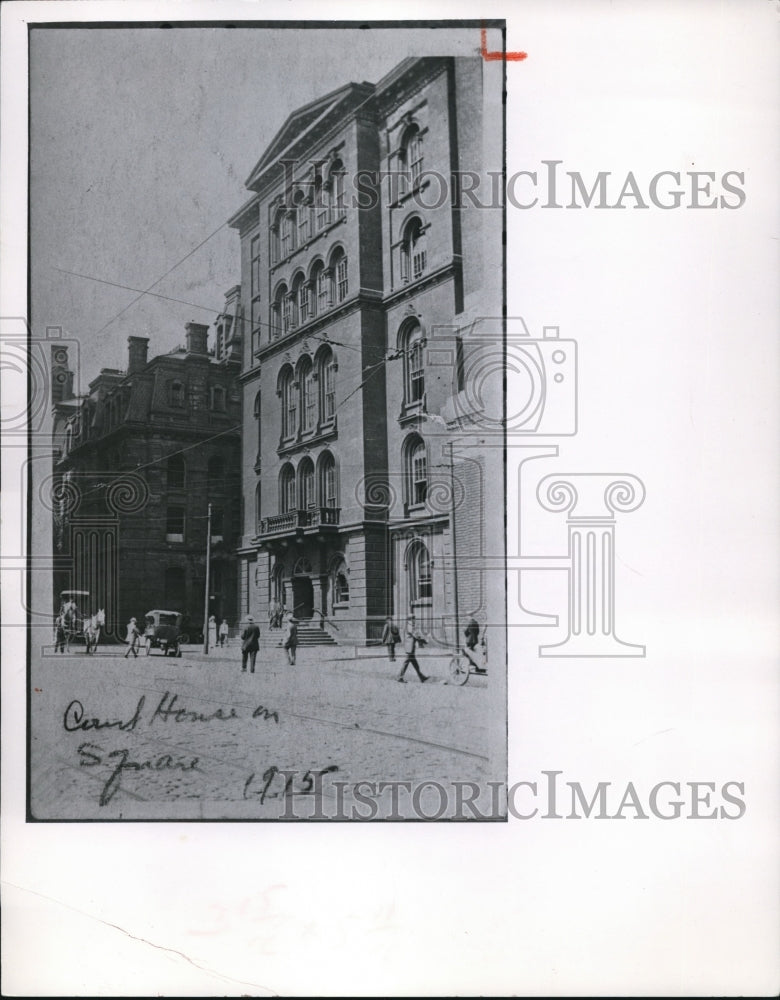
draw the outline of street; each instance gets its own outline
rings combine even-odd
[[[497,791],[487,783],[501,781],[490,765],[487,679],[475,677],[462,687],[448,685],[442,663],[429,659],[430,682],[421,685],[411,669],[404,685],[395,681],[400,662],[390,663],[382,653],[359,660],[335,649],[299,648],[296,665],[288,665],[282,648],[261,648],[255,673],[242,673],[238,643],[206,654],[194,647],[186,647],[181,658],[153,654],[124,658],[125,646],[105,646],[89,657],[80,646],[57,656],[49,649],[33,660],[31,692],[31,762],[32,814],[37,819],[240,819],[244,820],[498,818]]]

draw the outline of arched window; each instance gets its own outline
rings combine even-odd
[[[184,406],[184,386],[182,382],[177,380],[175,380],[168,383],[168,402],[170,406],[179,408]]]
[[[299,272],[294,278],[292,286],[292,302],[293,326],[297,326],[305,324],[311,317],[310,312],[310,306],[309,285],[303,273]]]
[[[320,261],[315,263],[312,269],[312,285],[313,291],[316,297],[316,314],[320,315],[327,311],[331,304],[331,293],[329,275],[329,271],[326,270],[323,263]]]
[[[311,218],[310,203],[305,197],[303,191],[297,191],[295,197],[295,202],[297,213],[297,223],[298,227],[297,240],[297,246],[302,246],[307,242],[311,235],[311,228],[310,224]]]
[[[305,358],[301,363],[299,370],[299,380],[301,387],[302,431],[307,432],[315,429],[317,424],[317,394],[315,373],[310,358]]]
[[[270,255],[272,264],[277,264],[282,258],[281,237],[285,212],[283,208],[279,208],[274,217],[270,232]]]
[[[340,303],[346,299],[348,291],[347,258],[342,248],[337,248],[332,254],[330,262],[330,269],[332,276],[332,293],[331,300],[335,303]]]
[[[167,486],[169,490],[176,489],[184,489],[185,485],[185,463],[183,457],[179,454],[169,457],[167,464]]]
[[[225,470],[225,465],[224,460],[220,455],[216,455],[209,459],[207,470],[207,475],[208,485],[210,490],[224,488]]]
[[[340,557],[334,564],[331,573],[333,600],[333,605],[344,605],[349,603],[349,583],[346,563],[344,559]]]
[[[281,257],[283,259],[290,255],[296,246],[296,210],[293,208],[283,215],[281,222]]]
[[[339,504],[335,459],[331,453],[326,451],[322,455],[319,462],[319,506],[332,509],[338,508]]]
[[[409,599],[411,607],[419,617],[421,626],[426,629],[430,622],[430,611],[433,595],[431,559],[427,547],[424,542],[417,540],[409,545],[406,555],[406,563]]]
[[[399,165],[401,170],[407,173],[412,186],[419,182],[423,168],[423,149],[422,136],[419,128],[416,124],[412,124],[404,132],[399,153]]]
[[[293,279],[290,297],[291,330],[306,322],[306,317],[301,308],[301,291],[305,286],[305,275],[299,271]]]
[[[290,324],[289,302],[287,284],[281,283],[277,289],[272,306],[271,315],[271,338],[273,339],[289,332]]]
[[[258,534],[261,530],[261,523],[262,519],[261,514],[261,484],[258,480],[255,491],[255,530]]]
[[[336,410],[335,393],[336,361],[330,348],[325,348],[321,353],[318,360],[320,392],[320,407],[321,421],[323,425],[330,424],[334,419]]]
[[[414,217],[405,226],[401,244],[401,277],[404,282],[414,281],[422,277],[427,268],[427,240],[426,229],[418,217]]]
[[[343,164],[341,160],[335,160],[331,167],[329,176],[331,211],[331,216],[330,221],[335,221],[344,217],[346,209],[345,204],[345,188],[344,183],[345,177]]]
[[[288,367],[280,377],[279,388],[282,404],[282,438],[286,440],[294,437],[297,432],[297,389],[292,369]]]
[[[256,430],[255,435],[257,444],[256,457],[256,464],[260,462],[261,456],[261,393],[257,392],[254,400],[253,413],[256,426]]]
[[[427,499],[428,485],[427,450],[423,439],[417,434],[412,434],[405,441],[405,499],[408,506],[415,507],[423,505]]]
[[[291,464],[287,463],[283,467],[280,472],[279,483],[279,503],[280,513],[290,513],[296,509],[296,504],[295,473]]]
[[[314,465],[310,458],[306,457],[301,461],[298,470],[298,492],[299,500],[298,509],[305,510],[314,508],[316,504]]]
[[[327,187],[323,184],[321,176],[318,175],[315,180],[314,189],[314,197],[316,224],[317,230],[320,231],[327,226],[330,220],[330,201],[329,197],[330,193]]]
[[[425,392],[424,355],[424,347],[425,343],[421,326],[418,321],[412,320],[403,331],[401,338],[401,348],[403,352],[404,366],[404,390],[406,407],[423,405]]]

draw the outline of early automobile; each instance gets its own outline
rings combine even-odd
[[[160,649],[164,655],[182,656],[180,647],[183,637],[181,633],[181,627],[183,615],[179,612],[175,611],[155,609],[148,612],[145,617],[145,626],[144,637],[146,652],[148,656],[152,649]]]

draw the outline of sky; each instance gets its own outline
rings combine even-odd
[[[37,337],[51,326],[62,328],[62,337],[77,341],[81,392],[102,367],[125,368],[128,335],[148,336],[150,358],[184,342],[184,324],[191,320],[211,324],[222,307],[224,293],[239,280],[239,240],[226,221],[250,196],[243,184],[263,151],[293,110],[348,82],[377,81],[408,55],[476,55],[480,40],[477,28],[329,30],[329,29],[190,28],[34,29],[30,46],[30,201],[32,324]],[[151,290],[161,298],[137,295],[159,281]]]

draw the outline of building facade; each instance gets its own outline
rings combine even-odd
[[[241,330],[235,319],[238,288],[228,293],[226,307],[215,326],[216,346],[209,351],[207,325],[187,323],[185,345],[148,361],[148,337],[130,337],[127,370],[102,369],[84,397],[72,398],[66,388],[54,398],[54,547],[59,569],[55,571],[55,603],[64,589],[89,591],[87,614],[105,609],[107,633],[119,636],[130,617],[139,619],[151,608],[178,610],[187,616],[191,630],[201,632],[205,605],[205,561],[208,504],[212,505],[211,533],[210,612],[235,624],[237,615],[235,548],[240,526],[240,383]]]
[[[479,316],[501,316],[501,267],[489,269],[483,248],[490,239],[501,246],[502,213],[465,212],[456,177],[484,172],[482,60],[462,58],[407,59],[377,84],[348,84],[291,114],[246,180],[252,198],[230,219],[241,240],[244,339],[241,378],[244,392],[242,473],[244,518],[239,548],[240,614],[265,620],[272,600],[329,631],[337,641],[376,642],[387,615],[400,619],[412,610],[425,629],[442,643],[452,642],[460,616],[486,616],[484,588],[458,579],[456,556],[482,553],[484,464],[463,458],[454,445],[464,423],[452,401],[464,393],[469,359],[468,331]]]

